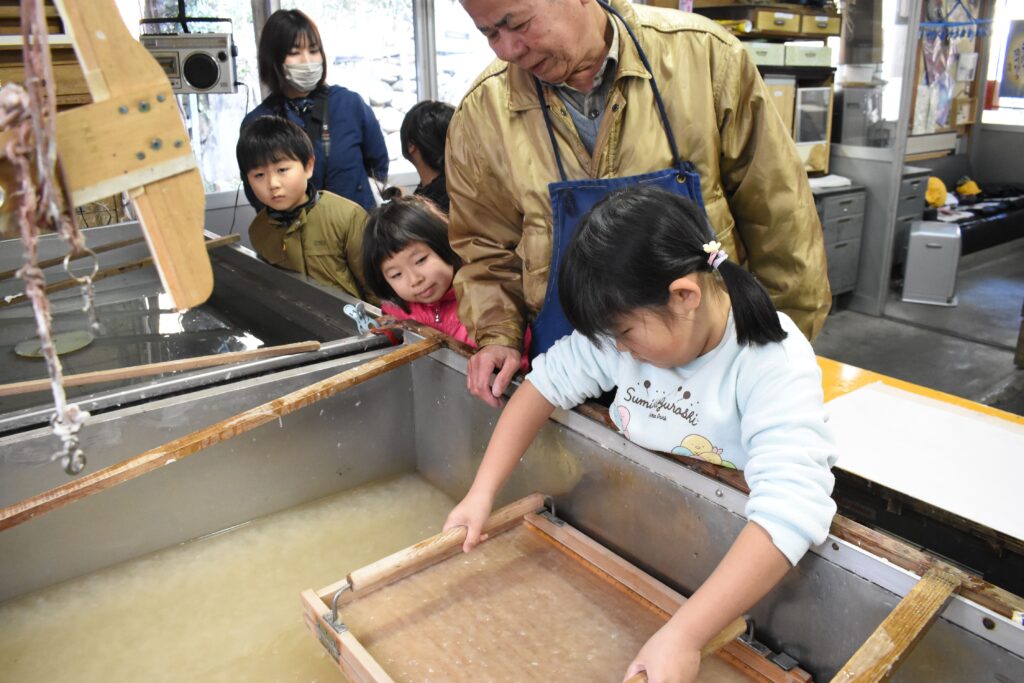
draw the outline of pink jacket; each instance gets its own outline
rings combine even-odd
[[[454,288],[450,287],[443,297],[434,304],[424,304],[413,302],[407,302],[409,312],[404,311],[398,306],[388,301],[382,301],[381,308],[383,314],[399,320],[411,319],[436,329],[457,340],[476,348],[475,342],[471,339],[465,326],[458,317],[458,307]],[[531,336],[529,329],[527,330],[520,370],[525,372],[529,369],[528,352]]]

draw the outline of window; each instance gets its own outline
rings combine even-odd
[[[983,112],[983,121],[987,123],[1004,123],[1014,125],[1024,125],[1024,4],[1016,0],[997,0],[992,28],[991,43],[987,77],[991,94],[987,96],[993,109]]]
[[[323,39],[328,68],[328,83],[340,85],[359,93],[372,108],[383,131],[391,160],[391,176],[400,180],[416,177],[412,165],[401,156],[399,129],[406,113],[420,99],[437,99],[457,105],[476,76],[494,59],[493,53],[458,0],[361,0],[352,3],[335,0],[280,0],[281,9],[300,9],[316,22]],[[186,12],[191,16],[230,18],[231,23],[189,23],[190,32],[231,32],[238,52],[236,59],[238,90],[236,94],[194,94],[177,96],[207,192],[236,191],[240,183],[234,151],[242,118],[262,100],[257,67],[251,0],[186,0]],[[423,92],[417,76],[414,3],[426,26],[433,25],[436,50],[436,92]],[[170,17],[177,13],[177,0],[115,0],[129,31],[137,38],[140,33],[140,19]],[[181,25],[172,21],[141,27],[144,33],[181,33]]]
[[[282,0],[281,9],[300,9],[316,23],[323,41],[329,83],[343,86],[360,94],[373,110],[385,136],[393,173],[413,168],[402,158],[399,131],[406,112],[418,101],[412,0],[362,0],[357,3],[341,3],[336,0]]]
[[[495,57],[488,44],[458,0],[435,0],[435,35],[438,91],[436,99],[457,105],[475,79]]]

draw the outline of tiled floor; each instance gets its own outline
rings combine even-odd
[[[1024,415],[1024,369],[1014,367],[1013,358],[1024,299],[1024,238],[963,257],[960,262],[957,286],[959,305],[952,308],[902,303],[895,292],[886,309],[886,317],[876,317],[845,310],[832,313],[813,347],[819,355]]]

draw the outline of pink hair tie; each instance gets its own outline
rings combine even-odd
[[[721,243],[713,240],[703,245],[703,251],[709,255],[707,261],[708,265],[712,267],[712,269],[717,270],[721,264],[728,258],[727,252],[721,249]]]

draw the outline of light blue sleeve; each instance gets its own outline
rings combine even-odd
[[[532,363],[532,371],[525,377],[550,403],[564,409],[572,408],[590,398],[596,398],[616,385],[615,379],[621,357],[610,340],[599,347],[577,332],[559,340],[545,353],[538,356]]]
[[[821,375],[809,344],[796,329],[784,343],[763,348],[756,354],[757,362],[744,369],[743,380],[738,386],[741,438],[749,457],[744,472],[750,491],[745,515],[768,532],[775,546],[795,565],[811,546],[825,542],[837,507],[831,497],[835,479],[830,469],[837,457],[836,445],[825,421]]]

